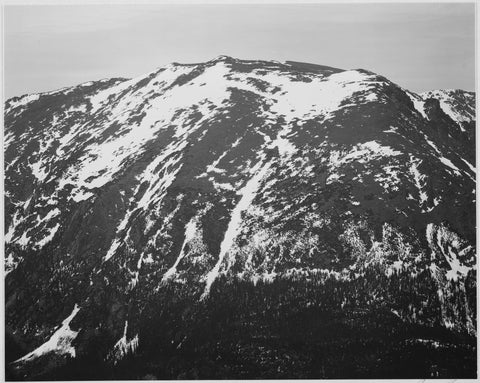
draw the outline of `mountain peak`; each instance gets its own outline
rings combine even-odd
[[[329,315],[312,317],[315,330],[325,318],[328,324],[315,334],[302,330],[299,339],[323,340],[339,317],[345,325],[361,320],[360,330],[370,338],[373,331],[361,329],[380,308],[381,325],[413,323],[417,326],[434,324],[444,331],[475,332],[473,306],[458,304],[472,296],[469,289],[475,273],[475,188],[474,97],[431,95],[436,101],[428,101],[369,71],[341,69],[309,63],[242,60],[223,55],[201,64],[174,64],[126,81],[119,79],[94,82],[52,93],[13,99],[5,109],[5,196],[6,320],[23,351],[7,351],[16,368],[28,365],[60,366],[63,359],[117,361],[141,348],[141,356],[150,351],[157,364],[159,355],[181,355],[187,347],[186,360],[205,361],[203,351],[212,352],[214,362],[222,366],[235,355],[244,355],[231,366],[236,369],[269,357],[275,372],[283,354],[269,349],[282,336],[277,313],[293,308],[285,318],[293,322],[330,307]],[[248,338],[205,341],[204,334],[215,337],[221,323],[235,324],[239,321],[247,325],[228,334],[249,334]],[[295,366],[295,372],[314,364],[310,355]],[[393,347],[404,347],[410,340],[401,338]],[[269,317],[276,325],[264,327],[263,318]],[[305,350],[321,350],[316,342]],[[253,338],[255,352],[248,348]]]
[[[220,55],[209,61],[235,61],[236,59],[230,56],[226,55]]]

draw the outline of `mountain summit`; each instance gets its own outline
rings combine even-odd
[[[414,369],[422,377],[449,377],[461,370],[468,376],[475,373],[475,162],[475,93],[458,90],[437,90],[417,95],[366,69],[348,70],[297,62],[250,61],[221,56],[205,63],[169,65],[134,79],[116,78],[90,82],[52,92],[15,97],[5,102],[5,220],[7,360],[13,378],[69,379],[72,370],[84,378],[117,378],[117,371],[126,371],[133,380],[149,375],[160,378],[362,377],[362,368],[383,377],[405,377],[382,359],[382,370],[372,364],[376,358],[388,358],[401,350],[415,359],[437,348],[465,365],[438,370],[439,356],[430,356]],[[368,357],[350,360],[351,370],[339,368],[333,361],[317,357],[338,349],[341,338],[362,355],[366,342],[375,345]],[[419,329],[432,334],[424,343],[413,335]],[[352,344],[351,331],[369,341]],[[98,366],[96,372],[80,372],[85,365]],[[339,331],[333,340],[330,327]]]

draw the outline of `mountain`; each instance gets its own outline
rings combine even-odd
[[[417,95],[366,69],[348,70],[298,62],[248,61],[222,56],[201,64],[171,64],[134,79],[110,78],[46,93],[11,98],[5,102],[4,156],[5,160],[5,286],[7,377],[11,379],[73,379],[313,378],[472,377],[476,375],[476,348],[475,93],[458,90],[437,90]]]

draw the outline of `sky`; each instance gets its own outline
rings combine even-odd
[[[88,5],[6,5],[4,9],[4,97],[8,98],[28,93],[36,93],[109,77],[136,77],[172,62],[187,63],[207,61],[221,54],[243,59],[288,60],[314,63],[346,69],[364,68],[383,75],[404,88],[417,92],[442,88],[475,89],[475,15],[474,4],[448,3],[323,4],[205,4],[187,5],[176,4],[122,5],[118,4]]]

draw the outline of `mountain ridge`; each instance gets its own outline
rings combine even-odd
[[[312,67],[316,67],[320,69],[324,68],[336,71],[346,71],[344,69],[306,62],[288,60],[284,61],[270,60],[239,59],[232,56],[224,55],[220,55],[206,62],[188,63],[184,63],[172,62],[163,66],[157,67],[153,72],[160,70],[167,67],[176,65],[181,66],[193,66],[222,61],[240,61],[254,63],[259,63],[263,62],[276,64],[296,66],[297,65],[303,66],[307,68]],[[91,80],[83,82],[73,86],[67,86],[52,90],[37,92],[31,92],[7,98],[4,103],[6,104],[15,99],[21,99],[28,96],[47,94],[58,92],[81,86],[91,85],[92,83],[107,82],[118,80],[127,81],[142,77],[146,75],[142,74],[134,77],[118,77],[104,78],[97,80]],[[459,88],[438,88],[419,92],[411,92],[419,95],[440,92],[454,92],[459,91],[464,93],[475,94],[475,91],[470,91]],[[377,74],[362,68],[349,69],[367,72],[373,74]]]

